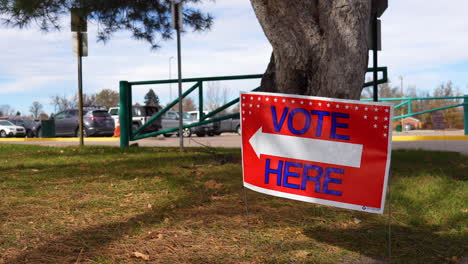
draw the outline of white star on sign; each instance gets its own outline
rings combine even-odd
[[[261,101],[261,97],[258,97],[258,101]]]
[[[340,108],[340,106],[338,105],[336,105],[336,108]]]
[[[366,106],[364,110],[367,111],[368,111],[368,108]]]
[[[389,119],[386,117],[383,119],[386,121]]]
[[[243,103],[242,106],[245,106],[245,103]]]
[[[253,112],[249,111],[249,115],[253,114],[251,113]]]
[[[276,99],[275,97],[274,102],[277,102],[277,98]]]
[[[301,100],[300,104],[304,104],[303,100],[302,102]]]
[[[382,134],[385,136],[383,137],[387,137],[387,134],[386,133]]]
[[[388,112],[390,110],[386,109],[385,108],[385,112]]]
[[[252,107],[252,104],[249,104],[249,107]]]
[[[282,101],[283,103],[287,101],[285,100],[284,98]]]
[[[319,103],[317,104],[320,106],[323,104]]]
[[[257,105],[257,108],[260,108],[260,105]]]
[[[375,110],[376,113],[378,110],[378,108],[373,109]]]
[[[310,102],[309,101],[309,105],[312,105],[314,103]]]
[[[266,101],[269,101],[269,98],[266,98]]]
[[[253,97],[249,98],[252,100],[253,100]]]
[[[330,107],[330,104],[328,102],[327,107]]]
[[[378,117],[376,116],[373,118],[376,120],[378,120]]]
[[[374,124],[374,128],[377,128],[379,126],[376,124]]]
[[[295,100],[292,100],[291,103],[295,103]]]
[[[386,125],[384,125],[384,128],[387,129],[389,127]]]
[[[349,109],[349,106],[347,105],[344,107],[347,109]]]
[[[356,106],[355,109],[356,110],[358,110],[360,108]]]
[[[367,115],[364,115],[364,119],[367,119]]]

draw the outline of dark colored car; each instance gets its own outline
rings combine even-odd
[[[240,126],[240,119],[236,118],[228,118],[230,119],[221,120],[219,123],[215,134],[219,135],[220,134],[226,132],[234,132],[239,134],[241,133]]]
[[[9,121],[18,126],[21,126],[25,128],[26,132],[26,137],[30,138],[36,136],[37,127],[39,126],[39,123],[33,120],[23,119],[11,119]]]
[[[111,136],[114,134],[115,124],[113,119],[106,110],[89,109],[91,110],[83,110],[83,124],[84,126],[83,133],[85,137],[92,136]],[[75,137],[79,136],[79,126],[78,109],[70,109],[57,113],[53,118],[55,125],[55,136],[73,136]],[[37,133],[40,137],[41,133],[41,127],[39,127]]]

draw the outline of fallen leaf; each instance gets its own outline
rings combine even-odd
[[[356,218],[353,219],[353,220],[355,224],[358,224],[362,222],[362,221]]]
[[[150,209],[152,208],[152,204],[147,204],[147,208]]]
[[[223,185],[213,180],[210,180],[204,183],[205,187],[209,188],[210,189],[220,189]]]
[[[32,172],[38,172],[40,170],[36,169],[31,169]]]
[[[149,255],[138,252],[133,252],[132,255],[132,257],[140,258],[144,260],[149,260],[150,258],[150,256]]]

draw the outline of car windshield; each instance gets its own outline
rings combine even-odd
[[[113,115],[119,115],[119,109],[118,108],[114,108],[110,110],[110,114]]]
[[[15,125],[10,122],[5,120],[0,120],[0,125],[5,126],[13,126]]]
[[[186,112],[183,112],[183,118],[186,119],[193,120],[194,118],[192,115]]]

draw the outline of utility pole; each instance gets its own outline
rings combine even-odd
[[[80,146],[84,146],[83,129],[84,131],[83,118],[83,105],[82,72],[82,57],[87,55],[87,17],[85,12],[82,8],[71,8],[71,31],[76,33],[76,50],[78,69],[78,107],[79,137]],[[82,7],[82,5],[80,1],[80,7]]]
[[[171,74],[171,60],[175,57],[171,56],[169,59],[169,80],[171,80],[172,79]],[[172,99],[172,84],[170,81],[169,86],[170,96],[170,100],[169,100],[171,103]]]
[[[177,49],[178,71],[178,94],[179,102],[178,100],[179,108],[179,139],[180,151],[183,152],[183,107],[182,102],[183,104],[182,91],[182,79],[181,56],[181,40],[180,33],[182,29],[183,16],[182,11],[182,5],[181,0],[173,0],[171,8],[172,14],[172,23],[177,33]]]
[[[401,93],[400,97],[402,98],[404,97],[403,88],[403,76],[399,76],[401,83]],[[401,123],[402,131],[403,133],[404,127],[403,118],[401,118]],[[400,111],[402,117],[404,114],[403,107],[402,106]]]

